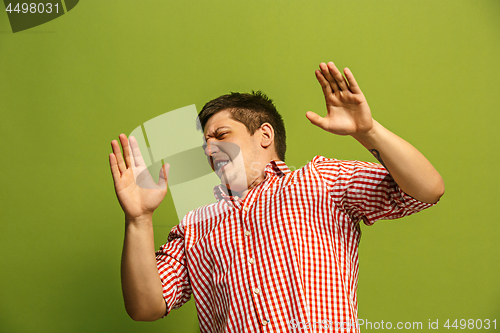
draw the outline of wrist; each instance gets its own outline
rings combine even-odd
[[[377,137],[379,137],[380,133],[383,128],[383,126],[375,120],[373,120],[373,125],[369,130],[365,131],[365,132],[352,134],[351,136],[367,148],[373,147],[377,141]]]
[[[131,217],[133,216],[125,216],[125,220],[126,226],[131,225],[135,225],[137,226],[142,225],[147,226],[152,225],[152,214],[146,214],[138,216]]]

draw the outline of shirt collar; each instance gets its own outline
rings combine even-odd
[[[266,175],[264,180],[261,184],[265,182],[265,180],[269,178],[269,176],[273,176],[282,177],[287,174],[291,172],[287,165],[283,161],[279,160],[271,160],[266,166],[264,171]],[[238,200],[233,196],[229,196],[227,188],[221,184],[218,185],[213,188],[215,198],[219,201],[223,199],[234,201],[232,200]]]
[[[291,172],[287,165],[282,161],[278,160],[272,160],[271,162],[266,165],[265,170],[266,175],[270,174],[271,175],[275,175],[281,178],[282,177],[286,174]]]

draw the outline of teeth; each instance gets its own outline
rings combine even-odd
[[[221,162],[217,162],[216,165],[216,169],[220,169],[221,168],[225,165],[228,164],[228,161],[219,161]]]

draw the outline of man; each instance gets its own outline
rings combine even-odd
[[[285,135],[281,118],[274,113],[271,101],[260,94],[237,94],[222,96],[206,104],[199,116],[206,142],[205,152],[213,169],[221,179],[221,185],[214,190],[218,201],[189,212],[179,225],[173,228],[165,245],[155,254],[153,238],[152,215],[166,194],[167,164],[163,167],[157,187],[148,189],[136,186],[133,172],[145,169],[136,141],[131,137],[130,146],[125,135],[120,135],[123,158],[117,141],[113,141],[110,164],[119,201],[125,213],[126,227],[122,261],[122,288],[127,311],[134,320],[156,320],[182,305],[194,294],[202,332],[279,332],[294,330],[357,332],[357,297],[359,222],[370,224],[381,218],[390,219],[408,215],[435,204],[444,192],[444,184],[440,175],[420,152],[374,120],[365,98],[349,69],[344,69],[345,78],[331,61],[321,64],[316,76],[323,89],[328,114],[323,118],[312,112],[305,114],[310,122],[333,134],[350,135],[368,149],[382,164],[333,160],[318,156],[301,169],[291,172],[284,163]]]

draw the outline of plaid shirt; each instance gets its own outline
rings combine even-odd
[[[342,161],[316,156],[309,164],[293,172],[281,161],[271,161],[265,168],[266,177],[259,185],[249,191],[245,199],[228,196],[220,185],[213,190],[218,201],[189,212],[180,223],[171,230],[167,243],[156,252],[157,264],[163,287],[163,295],[169,312],[185,303],[194,294],[201,332],[273,332],[296,331],[327,331],[360,332],[356,325],[357,317],[358,243],[360,239],[360,220],[369,226],[379,219],[396,219],[416,212],[433,205],[417,201],[403,192],[380,164],[355,161]]]

